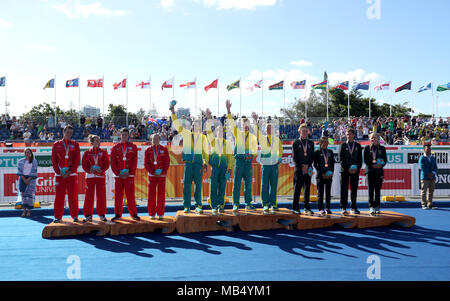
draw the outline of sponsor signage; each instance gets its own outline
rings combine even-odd
[[[448,162],[448,152],[433,152],[433,156],[437,157],[436,158],[437,164],[447,164]],[[419,152],[415,153],[409,153],[407,154],[408,158],[408,164],[415,164],[419,162],[419,158],[423,155],[423,152]]]
[[[36,196],[42,196],[55,195],[56,178],[54,173],[38,173],[38,177],[36,180]],[[4,174],[4,180],[3,178],[4,188],[4,196],[7,197],[17,196],[18,190],[18,176],[15,174]],[[80,195],[85,193],[85,172],[79,172],[78,177],[78,191]]]
[[[435,189],[450,189],[450,169],[438,169],[437,174],[437,179],[435,187]],[[420,174],[420,169],[419,172],[419,187],[421,187]]]
[[[384,178],[382,188],[382,190],[412,190],[412,185],[411,181],[412,177],[412,173],[411,169],[384,169]],[[368,185],[367,178],[364,174],[365,170],[362,169],[360,174],[359,189],[368,190]]]

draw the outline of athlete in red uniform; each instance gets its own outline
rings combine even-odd
[[[70,214],[74,222],[78,222],[78,214],[79,210],[78,197],[78,175],[77,170],[80,163],[80,151],[79,144],[71,139],[73,132],[73,127],[69,125],[63,129],[63,139],[54,143],[52,150],[52,164],[56,177],[56,194],[54,204],[54,215],[56,223],[60,222],[64,213],[64,202],[66,193],[67,191]]]
[[[92,222],[92,217],[94,210],[94,198],[96,193],[97,201],[97,205],[96,209],[98,215],[102,221],[106,222],[107,220],[105,216],[107,212],[106,193],[105,173],[108,169],[110,165],[109,155],[107,151],[100,148],[100,137],[91,134],[88,139],[92,146],[92,147],[84,153],[82,160],[82,165],[83,169],[86,173],[86,191],[83,212],[85,218],[84,222]]]
[[[139,221],[140,219],[137,214],[137,211],[135,197],[135,183],[134,179],[136,171],[138,158],[138,151],[137,146],[129,141],[129,131],[126,127],[121,130],[121,141],[115,145],[111,150],[111,168],[115,176],[115,217],[110,221],[113,221],[122,217],[123,209],[123,204],[124,190],[126,195],[129,214],[134,219]]]
[[[148,186],[148,211],[151,218],[154,218],[157,213],[160,220],[163,218],[165,210],[166,178],[167,173],[170,163],[170,158],[169,153],[166,147],[160,145],[160,137],[157,133],[152,136],[152,146],[148,148],[145,153],[145,167],[148,172],[149,185]]]

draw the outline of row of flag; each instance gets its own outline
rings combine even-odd
[[[104,79],[98,79],[94,80],[87,80],[87,87],[94,88],[103,88]],[[295,81],[290,84],[291,88],[295,90],[300,89],[306,89],[306,80],[301,81]],[[349,80],[332,87],[331,90],[334,90],[338,89],[346,91],[350,89]],[[375,91],[389,90],[391,85],[390,82],[384,82],[373,87]],[[355,90],[370,90],[370,81],[360,83],[357,83],[354,87]],[[310,86],[314,90],[326,90],[328,86],[328,80]],[[68,88],[80,86],[80,78],[76,78],[66,81],[66,87]],[[282,90],[286,87],[284,81],[279,82],[269,86],[269,90]],[[395,89],[395,94],[404,90],[412,90],[412,81],[411,81]],[[112,85],[115,90],[127,87],[127,80],[126,78]],[[226,87],[228,91],[241,88],[241,82],[239,79]],[[173,78],[164,82],[161,87],[162,90],[173,88],[174,85]],[[196,80],[179,85],[181,89],[182,87],[187,89],[196,88]],[[218,88],[218,78],[203,88],[207,92],[213,88]],[[151,85],[150,81],[143,81],[135,86],[142,89],[150,89]],[[262,89],[263,80],[260,80],[253,85],[247,88],[251,92],[255,89]],[[439,92],[450,90],[450,82],[443,85],[439,85],[436,90]],[[420,93],[428,90],[432,90],[432,84],[431,82],[423,86],[417,91]],[[44,87],[43,89],[54,88],[55,79],[50,79]],[[6,77],[0,77],[0,87],[4,87],[6,84]]]

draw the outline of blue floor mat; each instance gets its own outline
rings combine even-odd
[[[322,229],[302,231],[275,230],[252,232],[208,232],[182,235],[176,234],[165,235],[156,233],[101,237],[89,236],[48,240],[41,237],[43,227],[52,221],[52,217],[36,216],[29,219],[14,217],[0,218],[0,280],[12,281],[21,280],[70,280],[75,266],[80,280],[143,280],[238,281],[260,280],[264,281],[295,280],[355,280],[362,281],[369,280],[368,273],[373,262],[367,261],[375,256],[379,259],[381,280],[425,281],[450,280],[450,232],[449,209],[445,208],[430,211],[408,208],[393,210],[398,212],[416,217],[416,225],[411,228],[388,227],[368,229]]]

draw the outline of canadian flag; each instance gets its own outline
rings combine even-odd
[[[100,79],[96,80],[88,80],[88,82],[87,86],[92,88],[96,88],[97,87],[102,88],[103,86],[103,79]]]
[[[161,89],[164,90],[164,88],[169,89],[173,88],[173,79],[171,79],[166,81],[165,81],[162,86]]]
[[[126,88],[127,80],[128,79],[123,79],[121,82],[117,83],[116,82],[113,86],[115,91],[116,90],[120,88]]]

